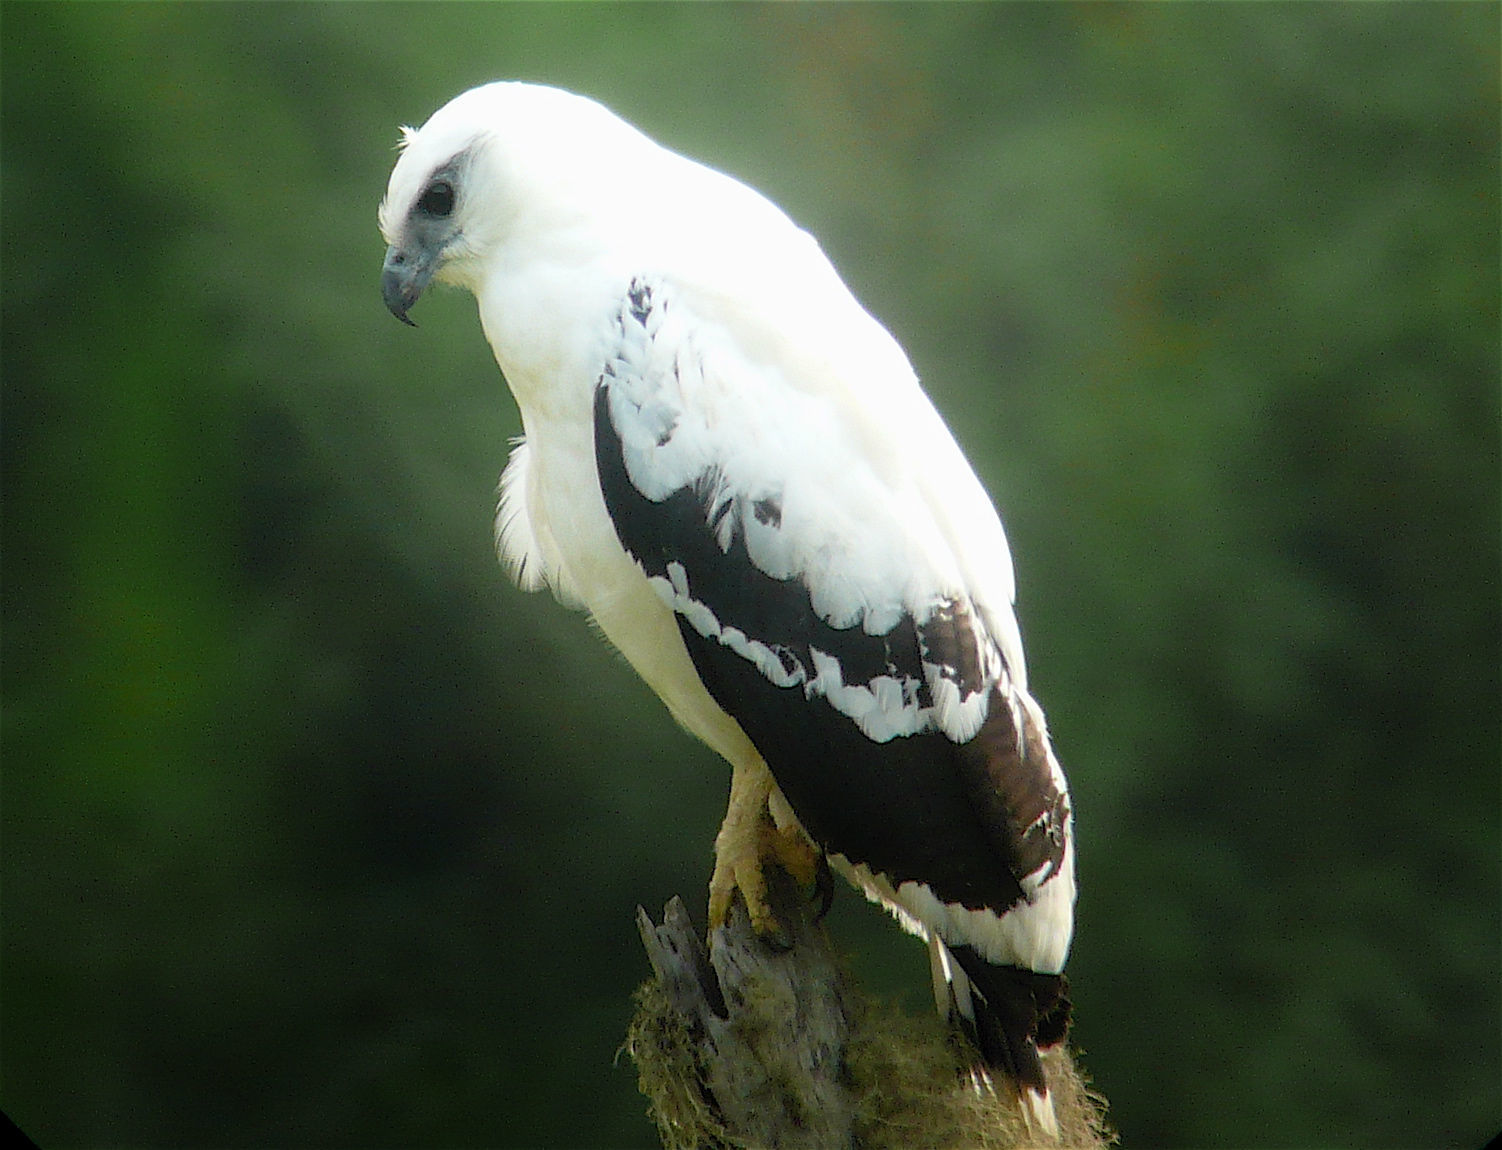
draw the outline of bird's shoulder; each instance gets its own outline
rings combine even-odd
[[[950,599],[965,598],[992,632],[1018,683],[1026,677],[1013,609],[1014,577],[1003,526],[986,492],[895,340],[846,293],[821,324],[817,308],[780,306],[776,299],[731,296],[718,285],[666,276],[633,276],[614,317],[615,342],[599,377],[596,400],[608,408],[608,425],[595,427],[597,455],[604,441],[618,441],[629,490],[658,502],[685,490],[704,502],[722,552],[738,538],[755,569],[776,579],[797,579],[812,591],[816,610],[838,626],[884,621]]]

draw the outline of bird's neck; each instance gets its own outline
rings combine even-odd
[[[619,304],[630,278],[602,266],[583,269],[573,260],[530,260],[523,266],[499,267],[476,291],[482,327],[519,406],[534,419],[588,425],[594,388],[608,353]]]

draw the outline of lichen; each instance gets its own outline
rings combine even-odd
[[[912,1017],[893,1004],[877,1002],[854,991],[847,981],[844,991],[852,1027],[840,1076],[852,1099],[856,1150],[1011,1150],[1039,1146],[1087,1150],[1104,1150],[1116,1141],[1105,1121],[1105,1101],[1090,1091],[1070,1052],[1062,1046],[1045,1053],[1044,1066],[1060,1128],[1059,1142],[1041,1142],[1027,1130],[1016,1102],[1005,1090],[977,1089],[970,1074],[968,1053],[936,1017]],[[701,1045],[654,980],[644,983],[636,993],[637,1008],[624,1047],[636,1064],[640,1085],[666,1150],[754,1150],[727,1131],[708,1086]]]

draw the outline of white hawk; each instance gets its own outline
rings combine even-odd
[[[663,148],[595,102],[551,87],[500,81],[462,93],[405,138],[378,216],[387,247],[381,282],[386,305],[402,321],[432,279],[472,291],[487,338],[519,406],[524,430],[505,470],[497,526],[500,554],[519,583],[584,609],[682,724],[731,763],[733,778],[710,887],[710,925],[721,924],[738,889],[758,930],[775,931],[760,867],[770,857],[808,875],[818,854],[930,944],[941,1008],[967,1031],[983,1059],[1016,1087],[1030,1122],[1045,1133],[1057,1128],[1037,1049],[1063,1040],[1069,1009],[1062,972],[1070,943],[1075,889],[1071,802],[1038,705],[1027,691],[1009,550],[997,513],[893,337],[860,306],[813,239],[754,189]]]

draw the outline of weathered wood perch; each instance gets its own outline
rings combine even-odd
[[[931,1150],[1004,1150],[1041,1145],[1028,1134],[1015,1101],[1004,1091],[977,1091],[970,1082],[966,1052],[935,1016],[909,1017],[895,1007],[875,1003],[852,984],[808,902],[770,867],[771,901],[793,944],[782,950],[756,936],[739,901],[725,926],[712,932],[707,952],[678,897],[667,904],[661,926],[638,908],[638,926],[656,977],[642,985],[626,1044],[666,1150]],[[1103,1148],[1115,1141],[1104,1123],[1105,1101],[1088,1090],[1065,1046],[1046,1053],[1044,1063],[1061,1127],[1061,1141],[1047,1146]]]

